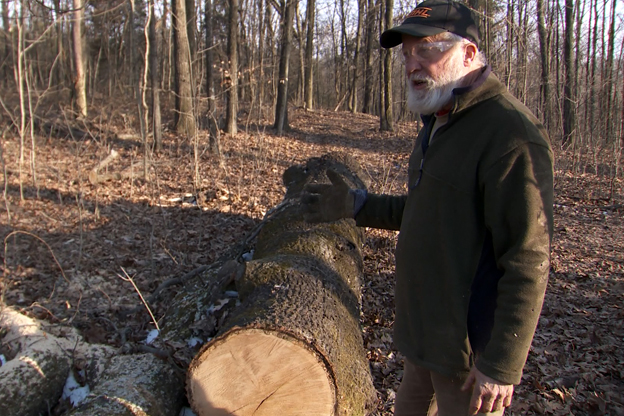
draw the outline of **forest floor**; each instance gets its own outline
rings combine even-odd
[[[165,131],[165,150],[153,158],[148,181],[143,180],[142,149],[121,108],[103,110],[87,123],[68,130],[61,122],[39,126],[34,145],[27,139],[20,181],[19,141],[7,132],[2,143],[7,175],[6,195],[0,203],[0,235],[4,242],[1,288],[4,302],[29,315],[55,323],[76,326],[87,341],[120,347],[123,338],[140,343],[154,326],[145,310],[125,318],[121,312],[142,305],[124,274],[131,276],[144,296],[150,295],[161,283],[211,263],[246,236],[283,197],[282,172],[290,166],[329,152],[347,152],[358,160],[371,181],[372,192],[403,193],[408,156],[417,133],[416,123],[401,123],[393,133],[379,133],[376,117],[358,114],[294,110],[290,114],[292,131],[282,138],[273,135],[269,125],[241,125],[239,135],[221,137],[222,156],[220,161],[208,152],[208,138],[200,135],[196,145],[199,164],[195,170],[192,144]],[[624,262],[623,181],[590,170],[572,174],[572,156],[557,150],[555,226],[552,269],[544,307],[521,385],[517,387],[509,415],[624,415]],[[368,230],[365,248],[365,280],[362,320],[364,338],[379,398],[374,415],[392,415],[396,391],[402,376],[402,357],[392,343],[395,232]],[[109,173],[127,173],[126,177],[93,184],[88,179],[93,168],[115,149],[120,155],[104,169]],[[177,287],[166,288],[154,307],[156,318],[162,317]],[[34,178],[31,162],[31,148],[36,150]]]

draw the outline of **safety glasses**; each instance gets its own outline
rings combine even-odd
[[[408,49],[404,47],[401,52],[402,59],[404,63],[412,59],[415,59],[421,62],[427,62],[432,61],[440,57],[445,52],[449,50],[459,42],[453,41],[436,41],[432,42],[427,42],[419,43]]]

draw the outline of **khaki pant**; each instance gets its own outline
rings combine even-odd
[[[395,416],[468,416],[469,407],[472,391],[465,392],[461,391],[464,380],[448,378],[421,367],[416,366],[405,359],[404,375],[395,399]],[[502,416],[505,410],[485,414],[481,412],[477,415]]]

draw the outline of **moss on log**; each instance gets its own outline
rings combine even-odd
[[[375,394],[362,340],[359,319],[363,262],[361,251],[363,236],[353,220],[344,220],[329,224],[312,225],[304,222],[297,198],[307,183],[328,181],[324,172],[329,168],[336,170],[352,187],[365,188],[355,163],[347,157],[331,155],[322,158],[312,159],[304,166],[293,166],[283,174],[287,192],[282,209],[266,221],[258,237],[253,260],[247,263],[245,272],[236,278],[236,283],[242,303],[219,330],[219,336],[203,347],[190,366],[187,383],[189,399],[197,415],[334,415],[355,416],[367,414]]]

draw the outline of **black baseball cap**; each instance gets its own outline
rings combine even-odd
[[[456,1],[446,0],[427,0],[417,5],[415,9],[411,11],[400,25],[383,32],[380,38],[380,43],[383,48],[392,48],[402,43],[402,35],[405,34],[417,37],[421,37],[432,36],[444,32],[451,32],[469,40],[479,46],[479,30],[476,17],[472,10],[465,5]]]

